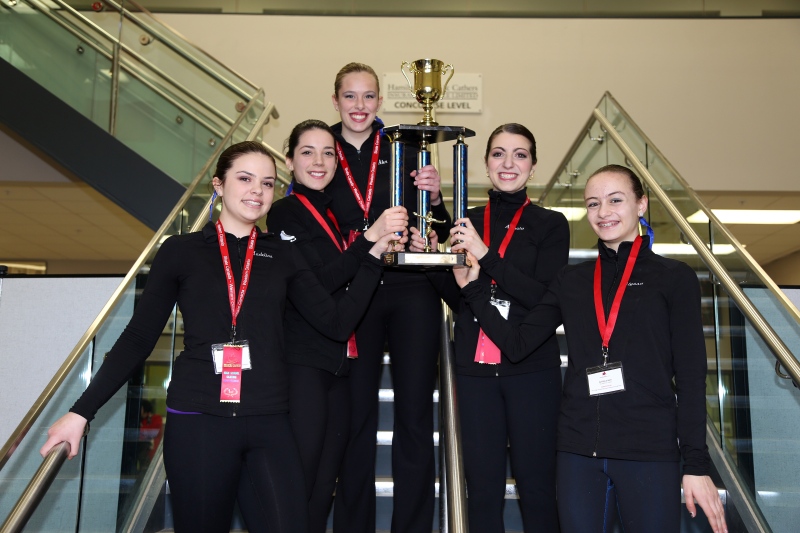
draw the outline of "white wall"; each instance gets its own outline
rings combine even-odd
[[[266,90],[282,115],[267,131],[266,141],[279,148],[293,125],[306,118],[337,121],[330,102],[334,75],[344,63],[355,60],[371,64],[379,74],[398,71],[401,61],[431,56],[454,64],[457,72],[483,74],[484,99],[482,115],[440,115],[440,123],[468,126],[479,134],[471,143],[470,178],[473,183],[484,177],[482,155],[488,133],[502,122],[516,121],[528,125],[538,138],[540,162],[536,182],[547,182],[604,91],[610,91],[696,190],[797,190],[800,176],[793,154],[800,120],[800,19],[733,19],[723,20],[394,18],[167,14],[158,16],[184,36]],[[387,124],[416,121],[416,115],[381,113]]]

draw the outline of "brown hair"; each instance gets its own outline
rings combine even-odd
[[[494,138],[501,133],[506,133],[520,135],[526,138],[530,143],[530,152],[533,164],[537,164],[536,147],[536,142],[532,133],[523,125],[516,123],[508,123],[497,127],[491,134],[487,142],[486,150],[483,161],[488,162],[488,157]]]
[[[644,189],[640,178],[629,168],[621,165],[611,164],[602,167],[594,172],[587,180],[587,183],[593,177],[599,174],[607,172],[621,174],[628,177],[631,183],[632,188],[637,200],[642,198],[644,195]]]
[[[378,96],[380,93],[380,85],[378,77],[375,71],[369,66],[363,63],[351,62],[342,67],[336,75],[334,85],[334,94],[338,97],[344,77],[350,73],[365,72],[371,75],[375,79],[378,92]]]
[[[245,154],[252,153],[258,153],[267,156],[275,167],[275,159],[260,142],[254,141],[243,141],[232,145],[223,151],[218,160],[214,174],[220,181],[224,183],[226,173],[232,166],[234,161]]]

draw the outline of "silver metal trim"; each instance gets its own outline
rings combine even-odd
[[[163,462],[163,438],[151,461],[135,496],[131,496],[134,503],[130,513],[126,517],[120,532],[125,533],[131,533],[144,531],[147,521],[151,515],[157,499],[166,480],[166,474]]]
[[[642,137],[650,150],[663,161],[672,175],[682,186],[690,198],[697,203],[709,219],[716,224],[716,228],[732,245],[742,257],[750,268],[754,271],[760,280],[777,298],[788,312],[792,315],[796,322],[800,323],[800,311],[779,288],[728,229],[702,201],[695,191],[677,171],[662,153],[644,133],[616,100],[610,92],[606,92],[605,96],[612,101],[619,112],[636,130]],[[796,383],[798,376],[794,376]],[[595,109],[595,113],[599,110]]]
[[[0,471],[2,469],[28,432],[47,404],[73,368],[111,311],[123,295],[137,274],[170,226],[192,196],[195,190],[239,127],[249,110],[255,105],[256,99],[252,99],[202,169],[188,186],[186,190],[149,242],[118,287],[58,370],[0,450]],[[266,109],[272,110],[273,104],[269,103]],[[199,218],[203,218],[205,213],[201,212]],[[261,89],[258,96],[263,96]]]
[[[594,117],[606,128],[608,134],[618,146],[650,189],[651,193],[655,195],[709,268],[731,296],[741,311],[752,324],[791,376],[796,384],[800,383],[800,363],[756,308],[712,252],[708,248],[649,172],[600,110],[596,108],[593,112]],[[769,289],[782,294],[770,280]],[[708,215],[713,217],[709,210]]]
[[[70,443],[62,442],[53,447],[44,459],[12,510],[0,528],[0,533],[21,533],[35,511],[45,494],[56,477],[60,469],[70,452]]]

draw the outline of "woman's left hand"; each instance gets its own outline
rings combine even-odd
[[[684,475],[682,481],[686,506],[692,517],[696,517],[696,511],[695,502],[700,505],[707,517],[710,525],[714,533],[727,533],[728,531],[725,520],[725,513],[717,489],[709,476],[702,476]]]
[[[453,252],[462,251],[467,251],[474,255],[477,259],[482,259],[488,251],[488,248],[478,234],[469,218],[456,219],[454,227],[450,229],[450,239],[452,244],[451,248]]]
[[[453,272],[456,282],[460,288],[464,288],[469,283],[478,279],[480,270],[480,266],[476,257],[467,250],[467,260],[470,265],[469,267],[463,266],[459,266],[453,267]]]
[[[425,190],[430,192],[431,205],[437,205],[441,203],[440,194],[440,177],[436,168],[432,165],[427,165],[419,169],[411,172],[411,177],[415,178],[414,184],[418,189]]]

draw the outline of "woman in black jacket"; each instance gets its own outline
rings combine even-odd
[[[551,284],[541,302],[517,325],[502,319],[490,303],[488,291],[477,282],[480,264],[454,272],[467,303],[483,328],[513,361],[523,361],[550,337],[554,328],[563,322],[569,350],[569,363],[565,379],[558,428],[557,450],[558,509],[563,533],[605,530],[618,511],[624,531],[676,533],[680,528],[680,489],[682,481],[687,509],[695,516],[695,501],[702,507],[715,533],[727,532],[721,501],[708,474],[710,460],[705,442],[705,399],[706,355],[700,311],[700,290],[695,272],[684,263],[656,255],[648,247],[650,237],[639,237],[638,222],[649,205],[638,176],[624,166],[610,165],[596,171],[587,182],[584,194],[589,222],[599,238],[598,260],[565,267]],[[683,460],[683,479],[679,460]]]
[[[307,120],[294,127],[286,143],[286,163],[293,176],[292,195],[277,201],[269,213],[268,228],[298,247],[323,286],[337,300],[341,299],[367,252],[377,258],[386,251],[390,240],[400,240],[396,246],[399,251],[407,238],[398,239],[394,232],[404,232],[409,218],[403,206],[386,209],[371,227],[348,245],[340,233],[338,221],[330,210],[331,199],[324,191],[333,178],[337,166],[334,135],[329,126],[319,120]],[[324,533],[338,473],[348,436],[351,410],[347,376],[355,353],[354,335],[345,343],[331,339],[316,330],[289,301],[284,320],[286,335],[286,359],[289,364],[289,412],[303,467],[309,504],[309,533]]]
[[[259,142],[243,142],[231,146],[221,154],[212,183],[223,204],[217,224],[209,222],[202,231],[170,237],[161,246],[151,266],[148,281],[130,321],[87,388],[69,412],[51,427],[41,452],[44,456],[57,442],[68,441],[72,458],[76,455],[85,425],[148,357],[176,303],[180,307],[185,325],[184,348],[175,361],[167,397],[168,418],[163,442],[165,466],[170,485],[175,532],[228,532],[241,478],[248,481],[259,505],[244,515],[250,532],[306,532],[307,508],[303,484],[296,481],[303,475],[288,416],[288,379],[284,357],[283,313],[287,300],[322,332],[344,342],[365,310],[380,277],[381,265],[372,256],[366,256],[345,297],[335,303],[306,263],[298,248],[258,229],[255,223],[266,215],[272,203],[276,171],[274,160]]]
[[[511,457],[511,468],[516,484],[525,531],[555,533],[559,531],[556,503],[555,468],[555,436],[561,389],[560,352],[553,328],[548,339],[528,359],[514,362],[496,346],[460,294],[450,274],[436,276],[443,284],[443,297],[458,314],[455,326],[456,370],[464,463],[469,501],[469,530],[490,533],[504,532],[503,511],[505,495],[507,455]],[[537,161],[535,138],[525,126],[512,123],[497,127],[488,138],[485,156],[487,174],[492,185],[487,204],[469,210],[465,219],[458,220],[450,235],[454,250],[468,250],[481,266],[477,284],[491,293],[493,302],[510,324],[518,324],[541,299],[549,284],[568,259],[569,231],[566,219],[561,213],[530,204],[525,186],[533,174]],[[417,232],[412,229],[416,247],[420,244]]]
[[[350,436],[336,491],[333,529],[338,533],[367,533],[375,530],[375,469],[379,382],[385,348],[388,343],[395,402],[392,454],[392,473],[394,484],[392,531],[407,533],[429,533],[432,527],[434,508],[433,392],[436,376],[439,346],[440,298],[424,273],[386,269],[380,286],[356,333],[359,357],[351,366],[349,381],[352,408]],[[336,137],[339,166],[334,179],[326,190],[332,199],[331,207],[344,235],[350,239],[374,224],[379,214],[390,206],[390,144],[381,134],[381,126],[376,117],[381,101],[378,78],[373,69],[360,63],[349,63],[336,76],[332,101],[342,120],[332,127]],[[433,217],[445,223],[432,225],[442,239],[446,238],[450,220],[439,190],[439,175],[431,164],[416,171],[415,150],[407,148],[405,161],[404,206],[415,206],[417,188],[430,191]]]

